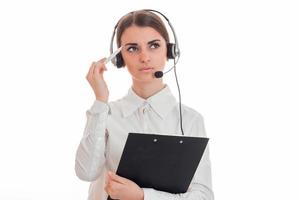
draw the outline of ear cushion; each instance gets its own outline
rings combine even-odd
[[[122,57],[121,53],[118,53],[115,58],[116,60],[116,64],[114,64],[118,67],[116,68],[121,68],[125,66],[124,61]]]
[[[176,45],[173,43],[168,43],[167,46],[167,58],[170,59],[175,59],[176,57]]]

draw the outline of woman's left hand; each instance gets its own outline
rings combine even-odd
[[[143,189],[138,186],[137,184],[130,180],[120,176],[112,172],[109,172],[108,175],[106,182],[105,190],[109,196],[113,199],[128,200],[143,200],[144,198],[144,194]]]

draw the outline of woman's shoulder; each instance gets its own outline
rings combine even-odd
[[[114,115],[119,113],[120,114],[122,113],[123,109],[124,106],[127,106],[125,105],[124,104],[124,98],[125,97],[121,98],[111,101],[108,102],[108,105],[110,109],[110,114],[114,114]]]
[[[195,109],[185,105],[182,105],[183,120],[183,124],[185,128],[185,130],[187,130],[186,134],[189,135],[193,136],[197,136],[206,137],[206,135],[204,125],[204,120],[202,114]]]
[[[182,109],[182,115],[187,118],[191,120],[199,120],[203,121],[203,117],[201,113],[196,110],[196,109],[191,107],[184,104],[181,105]],[[179,108],[178,109],[179,111]]]
[[[108,105],[114,108],[120,108],[126,105],[124,105],[126,101],[126,96],[124,96],[115,100],[110,101],[109,100]]]

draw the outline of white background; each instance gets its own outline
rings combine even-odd
[[[86,199],[89,184],[78,179],[74,171],[75,153],[84,129],[86,119],[85,112],[93,104],[94,96],[85,76],[92,61],[108,56],[110,39],[113,27],[119,18],[130,11],[143,8],[158,9],[168,16],[176,31],[182,55],[177,67],[182,94],[183,103],[199,111],[204,117],[207,134],[211,138],[210,145],[213,176],[213,186],[216,199],[244,200],[263,199],[300,199],[299,191],[300,167],[299,155],[300,149],[300,97],[299,93],[300,79],[299,69],[300,65],[300,8],[297,1],[286,0],[216,1],[140,1],[37,0],[23,1],[19,0],[0,1],[0,174],[0,199],[11,200]],[[110,100],[115,100],[125,95],[131,83],[127,70],[116,70],[110,63],[106,77],[110,92]],[[178,95],[172,71],[164,79],[176,96]]]

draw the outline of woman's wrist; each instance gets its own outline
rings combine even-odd
[[[107,98],[99,97],[96,96],[96,100],[106,103],[108,102],[108,99]]]

